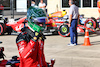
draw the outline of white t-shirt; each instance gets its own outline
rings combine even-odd
[[[39,3],[39,7],[42,7],[47,5],[44,3]],[[44,9],[45,11],[45,8],[41,8]]]
[[[31,4],[31,6],[35,6],[35,4]]]

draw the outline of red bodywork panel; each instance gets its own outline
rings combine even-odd
[[[5,66],[7,62],[7,60],[2,60],[0,63],[0,67],[5,67]]]
[[[9,23],[9,22],[5,25],[10,26],[12,27],[14,31],[21,32],[21,28],[25,27],[23,26],[25,25],[21,22],[24,22],[26,18],[25,16],[24,18],[20,18],[16,23]],[[27,24],[26,23],[26,25],[27,25]]]
[[[57,25],[57,23],[61,24],[65,22],[63,21],[58,21],[57,22],[58,18],[49,18],[49,20],[50,21],[46,22],[46,26],[49,27],[57,27],[56,23]]]

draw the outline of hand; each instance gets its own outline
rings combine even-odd
[[[43,40],[43,41],[47,38],[42,34],[44,33],[40,33],[41,40]]]
[[[41,36],[40,33],[39,33],[35,31],[34,33],[33,31],[34,35],[32,38],[32,39],[35,43],[39,38]]]
[[[71,27],[71,24],[68,24],[69,27]]]
[[[25,27],[20,30],[23,32],[27,32],[32,38],[34,35],[33,30],[32,32],[29,28],[28,30],[28,27]]]

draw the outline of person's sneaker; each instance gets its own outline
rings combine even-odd
[[[73,43],[76,45],[77,45],[77,43]]]
[[[72,43],[68,44],[68,46],[75,46],[77,44],[70,44]]]

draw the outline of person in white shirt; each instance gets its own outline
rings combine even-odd
[[[69,10],[69,25],[68,25],[70,28],[70,32],[71,42],[70,40],[71,43],[67,45],[69,46],[73,46],[77,45],[77,37],[78,39],[77,34],[77,25],[79,21],[79,12],[78,8],[75,4],[75,0],[69,0],[70,9]]]
[[[46,6],[46,4],[42,1],[44,0],[41,0],[38,6],[44,10],[45,10]]]
[[[35,6],[35,0],[32,0],[31,2],[31,6]]]

